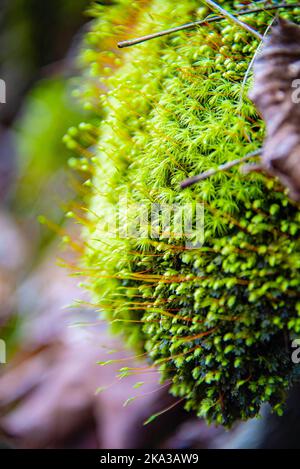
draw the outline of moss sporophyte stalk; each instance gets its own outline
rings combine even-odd
[[[160,371],[162,382],[171,381],[171,394],[185,401],[185,407],[210,422],[230,426],[236,421],[257,416],[263,403],[269,403],[278,415],[283,412],[286,395],[295,378],[295,365],[292,361],[290,343],[300,331],[300,245],[299,241],[300,215],[298,205],[290,200],[277,180],[257,173],[243,175],[234,167],[216,174],[185,190],[180,189],[180,183],[185,179],[246,155],[262,147],[265,132],[263,123],[247,96],[252,74],[244,87],[243,80],[260,42],[251,33],[226,20],[166,36],[120,51],[115,48],[118,40],[145,35],[181,24],[206,18],[211,11],[195,0],[134,1],[118,0],[111,6],[94,6],[95,19],[81,55],[85,70],[80,91],[89,106],[99,107],[103,116],[97,125],[88,129],[97,141],[90,159],[84,154],[77,162],[93,172],[86,185],[89,189],[89,218],[83,230],[86,248],[82,266],[94,300],[115,331],[123,335],[129,344],[141,353],[146,353],[150,363]],[[111,228],[117,203],[125,194],[129,199],[129,213],[118,213],[122,224],[134,219],[136,206],[202,204],[204,208],[204,237],[202,246],[195,249],[186,248],[186,234],[136,237],[117,237]],[[252,15],[244,15],[242,20],[262,35],[274,19],[275,11],[262,11]],[[300,22],[300,8],[280,10],[280,16]],[[238,2],[220,1],[221,6],[232,13],[240,8]]]

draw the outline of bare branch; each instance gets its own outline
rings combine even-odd
[[[252,152],[241,158],[231,161],[219,166],[218,168],[208,170],[196,176],[191,177],[183,181],[180,186],[182,189],[186,188],[211,176],[219,172],[227,170],[250,159],[258,156],[262,153],[263,149],[260,149],[253,152]]]
[[[147,41],[177,32],[184,30],[194,29],[198,27],[206,26],[207,24],[212,23],[217,21],[221,21],[225,19],[223,16],[215,16],[213,17],[209,17],[204,20],[194,21],[196,22],[187,23],[183,25],[166,30],[155,33],[130,40],[122,41],[118,43],[118,48],[124,48],[139,44]],[[263,11],[267,11],[281,9],[288,9],[293,8],[300,7],[300,3],[288,4],[282,3],[282,4],[266,6],[262,8],[258,8],[254,9],[235,12],[233,16],[239,17],[245,15],[258,13]]]

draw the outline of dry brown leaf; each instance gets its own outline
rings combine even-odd
[[[296,200],[300,200],[300,104],[297,98],[297,87],[300,83],[300,60],[300,26],[280,18],[277,23],[272,29],[270,35],[265,39],[265,43],[254,64],[254,86],[250,96],[260,112],[266,123],[267,133],[263,148],[261,168],[270,174],[279,178],[282,183],[288,188],[290,197]]]

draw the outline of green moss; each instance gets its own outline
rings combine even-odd
[[[107,114],[100,127],[101,135],[95,156],[92,160],[94,169],[93,190],[90,205],[90,227],[84,231],[88,246],[85,261],[90,273],[89,288],[115,331],[122,333],[131,345],[146,351],[150,359],[161,371],[162,380],[172,380],[171,392],[176,396],[185,398],[186,408],[211,422],[229,426],[237,420],[257,416],[262,403],[269,402],[277,413],[282,413],[286,392],[292,381],[293,369],[289,348],[290,335],[300,332],[299,302],[300,284],[299,274],[300,258],[299,230],[300,218],[298,209],[287,197],[277,182],[257,174],[242,176],[236,168],[227,173],[220,173],[190,189],[180,191],[179,184],[183,179],[261,147],[265,129],[253,106],[242,93],[242,82],[250,61],[257,48],[257,41],[236,26],[223,21],[194,31],[184,32],[137,46],[117,57],[122,62],[114,73],[102,74],[97,78],[105,90],[99,98]],[[204,247],[187,251],[185,237],[121,239],[112,234],[115,206],[125,194],[131,202],[149,206],[154,203],[180,204],[200,202],[205,206]],[[203,17],[206,13],[195,0],[177,2],[153,0],[140,16],[134,35],[144,34]],[[263,33],[274,14],[261,13],[243,18],[248,23]],[[138,209],[132,204],[127,215],[120,210],[121,225],[129,224]],[[299,10],[289,10],[288,18],[299,19]],[[233,9],[233,1],[221,2],[228,9]]]

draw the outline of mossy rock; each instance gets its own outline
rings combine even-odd
[[[236,421],[257,416],[262,404],[268,402],[276,412],[282,413],[286,392],[293,382],[294,370],[290,348],[291,338],[300,331],[300,246],[299,239],[300,217],[298,206],[291,202],[278,182],[261,174],[242,175],[237,169],[219,173],[189,189],[181,190],[179,186],[183,179],[244,155],[263,146],[264,126],[251,102],[247,98],[249,83],[244,87],[242,83],[250,62],[258,46],[257,40],[240,28],[224,20],[187,32],[182,32],[148,42],[121,53],[110,52],[118,63],[118,70],[113,66],[98,75],[101,102],[107,114],[99,127],[101,135],[92,163],[91,197],[89,222],[84,234],[88,246],[84,260],[89,287],[102,312],[112,324],[113,330],[124,335],[130,345],[147,353],[150,362],[160,370],[162,381],[170,380],[173,395],[185,399],[186,407],[210,422],[230,426]],[[128,214],[119,209],[121,225],[130,224],[139,205],[164,204],[204,204],[204,241],[202,247],[187,249],[185,236],[125,238],[115,236],[112,227],[119,198],[126,196],[130,203]],[[126,3],[138,9],[138,24],[133,35],[142,35],[205,17],[209,10],[199,7],[199,1],[152,0],[147,2],[115,2],[126,10]],[[275,13],[263,12],[242,17],[245,21],[263,34]],[[300,9],[294,9],[282,14],[289,19],[300,20]],[[235,3],[222,0],[223,7],[233,11]],[[95,22],[101,36],[101,18]]]

